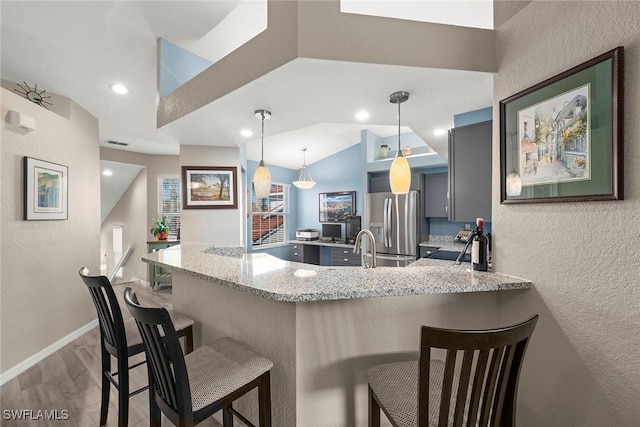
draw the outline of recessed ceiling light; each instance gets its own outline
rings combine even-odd
[[[118,83],[119,84],[113,84],[112,83],[111,88],[115,93],[122,94],[126,94],[128,93],[128,89],[123,85]]]
[[[356,113],[355,118],[360,121],[363,121],[368,119],[370,115],[369,112],[363,110]]]
[[[445,129],[441,128],[436,128],[433,132],[434,135],[436,136],[440,136],[445,135],[446,131]]]
[[[240,133],[243,137],[249,137],[253,136],[253,132],[251,130],[247,129],[242,129]]]
[[[112,176],[113,174],[113,172],[109,169],[104,169],[102,173],[105,176]]]

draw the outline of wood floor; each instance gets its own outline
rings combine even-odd
[[[41,427],[51,425],[86,427],[99,426],[101,380],[100,375],[100,356],[99,329],[96,327],[0,387],[0,426],[34,426]],[[122,297],[125,287],[130,286],[134,289],[142,305],[164,306],[170,308],[172,299],[170,287],[153,291],[149,287],[136,283],[128,283],[114,286],[115,292],[123,305]],[[148,426],[148,393],[146,391],[130,398],[129,426],[136,427]],[[36,420],[20,420],[6,419],[10,410],[32,410],[31,418],[38,418],[38,410],[57,415],[58,420],[42,420],[43,414]],[[130,389],[134,390],[147,384],[146,364],[130,371]],[[111,386],[110,405],[107,426],[117,426],[117,390]],[[210,418],[199,425],[206,427],[218,427],[222,426],[214,419]],[[128,310],[122,305],[123,318],[131,318]],[[163,416],[163,426],[174,425]],[[144,356],[140,355],[138,359],[132,357],[129,362],[142,360]],[[116,366],[114,359],[111,366]]]

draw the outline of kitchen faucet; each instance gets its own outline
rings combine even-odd
[[[370,230],[366,229],[362,229],[357,235],[355,241],[355,246],[353,250],[354,253],[358,254],[360,253],[360,249],[362,237],[363,234],[368,236],[371,242],[372,263],[370,266],[367,262],[366,258],[366,254],[364,254],[364,268],[376,268],[376,247],[375,238],[373,234]]]

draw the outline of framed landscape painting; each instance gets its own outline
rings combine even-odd
[[[623,47],[612,50],[508,98],[500,102],[501,203],[527,203],[623,199]]]
[[[214,166],[210,167],[182,166],[183,209],[237,209],[237,167],[220,167]]]
[[[356,209],[355,191],[345,191],[341,192],[319,193],[319,222],[344,222],[347,217],[352,217]]]
[[[68,219],[68,167],[61,165],[28,157],[24,157],[23,161],[24,167],[24,220],[64,220]]]

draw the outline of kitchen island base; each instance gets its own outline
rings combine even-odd
[[[369,368],[382,363],[414,359],[418,357],[420,326],[427,325],[450,328],[497,328],[497,292],[474,292],[313,301],[284,302],[258,296],[217,283],[215,279],[205,280],[180,271],[174,271],[173,290],[173,309],[187,314],[195,320],[194,335],[196,346],[227,336],[247,344],[260,354],[274,361],[271,377],[273,427],[358,427],[367,425],[367,385],[364,374]],[[257,394],[253,391],[235,404],[254,423],[257,419]]]

